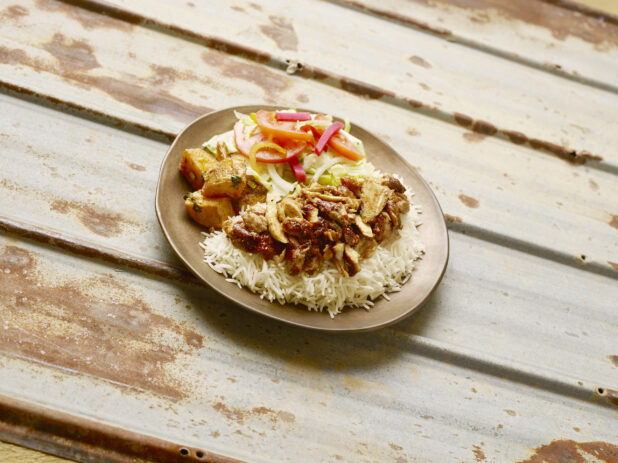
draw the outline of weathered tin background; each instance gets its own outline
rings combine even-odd
[[[442,0],[203,2],[96,0],[70,1],[0,2],[0,438],[83,461],[137,461],[158,460],[331,462],[522,461],[534,456],[550,461],[618,461],[618,19],[563,1]],[[172,254],[160,231],[153,207],[158,168],[171,138],[190,120],[213,109],[256,102],[309,107],[344,115],[379,134],[414,165],[432,186],[449,220],[452,259],[440,288],[419,314],[388,329],[361,335],[331,336],[285,326],[236,308],[194,281]]]

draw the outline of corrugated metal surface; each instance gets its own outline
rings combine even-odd
[[[400,15],[452,30],[452,34],[480,43],[492,40],[492,51],[469,43],[452,42],[400,19],[394,22],[358,4],[279,2],[198,5],[157,2],[56,2],[41,0],[0,7],[0,134],[2,142],[0,180],[0,395],[0,437],[82,460],[121,461],[139,457],[169,461],[184,448],[195,459],[222,461],[227,457],[248,461],[523,461],[536,450],[554,461],[574,452],[603,461],[617,460],[618,333],[616,131],[616,46],[611,42],[613,22],[600,26],[608,38],[598,47],[576,31],[563,40],[541,25],[488,10],[489,20],[472,29],[448,2],[414,2],[414,8],[398,7]],[[381,135],[417,167],[435,190],[451,225],[451,261],[439,290],[419,314],[388,329],[363,335],[331,336],[284,326],[237,309],[194,281],[171,253],[156,223],[153,205],[158,168],[170,137],[204,110],[257,102],[308,106],[344,114]],[[549,48],[570,57],[569,66],[585,77],[583,84],[548,71],[541,64]],[[285,73],[286,58],[302,62],[305,69],[292,76]],[[38,406],[57,410],[60,426],[44,426],[50,418]],[[532,143],[494,130],[482,120],[501,130],[523,132]],[[92,438],[75,443],[79,430]],[[40,419],[23,419],[25,408]],[[9,414],[9,401],[22,404]]]

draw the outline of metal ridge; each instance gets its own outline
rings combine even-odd
[[[158,277],[191,284],[202,285],[196,277],[188,270],[179,268],[163,262],[133,255],[127,252],[81,239],[55,230],[0,215],[0,232],[16,235],[28,240],[37,242],[78,255],[103,261],[115,265],[119,265]],[[573,256],[553,250],[473,225],[465,223],[458,217],[445,213],[446,226],[450,231],[460,233],[468,236],[522,252],[551,260],[557,263],[614,279],[618,279],[618,272],[613,267],[605,266],[597,262],[593,262],[582,265]]]
[[[547,140],[537,139],[507,128],[499,128],[488,122],[467,116],[468,124],[460,123],[458,111],[448,112],[421,101],[403,96],[386,89],[312,65],[297,62],[297,71],[300,77],[313,80],[364,97],[374,99],[449,123],[455,123],[476,132],[528,147],[546,154],[550,154],[575,164],[582,164],[592,160],[590,167],[618,174],[618,167],[602,162],[603,158],[584,149],[575,150]],[[288,68],[290,61],[282,57],[219,37],[211,36],[168,23],[110,4],[104,0],[58,0],[64,3],[96,13],[141,26],[229,54],[233,56],[238,56],[281,71]],[[581,76],[575,77],[561,70],[531,61],[481,44],[473,47],[519,63],[545,71],[582,83]],[[453,35],[449,30],[433,29],[423,24],[414,23],[415,27],[440,35],[452,37],[464,45],[476,43]],[[362,10],[369,9],[354,0],[328,0],[349,8]],[[618,86],[610,86],[601,82],[592,86],[618,94]],[[394,15],[375,9],[376,14],[385,15],[390,19]],[[155,129],[151,129],[156,132],[164,133]],[[409,19],[401,17],[404,22]],[[169,137],[169,132],[163,134]]]
[[[616,392],[593,379],[571,377],[561,372],[547,369],[540,369],[531,364],[520,361],[515,361],[458,345],[422,336],[399,331],[398,335],[403,339],[412,352],[434,360],[450,363],[485,374],[491,375],[497,378],[507,378],[515,382],[584,401],[592,402],[597,405],[613,409],[618,405],[613,395],[607,391]]]
[[[592,77],[584,77],[579,74],[575,75],[550,64],[523,57],[516,53],[505,51],[487,44],[458,35],[449,30],[433,26],[421,21],[376,7],[369,6],[355,0],[326,0],[332,3],[362,13],[367,14],[424,32],[443,37],[447,40],[486,53],[544,72],[575,82],[593,87],[613,93],[618,93],[618,86],[597,80]],[[590,16],[599,17],[593,13],[597,10],[590,9],[588,13],[573,8],[568,8]],[[559,2],[565,0],[538,0],[557,6],[562,6]],[[610,15],[602,17],[607,18],[609,22],[618,24],[618,19]]]
[[[77,238],[55,230],[16,220],[0,215],[0,231],[19,236],[28,240],[34,241],[78,255],[103,261],[109,263],[123,266],[159,277],[186,283],[201,284],[189,271],[158,261],[133,255],[123,251]]]
[[[302,73],[304,78],[315,78],[316,82],[342,89],[350,93],[381,101],[438,120],[456,125],[485,136],[490,136],[546,154],[554,156],[576,165],[586,164],[595,169],[618,175],[618,166],[605,162],[602,157],[583,150],[573,150],[551,142],[529,137],[522,132],[499,128],[489,122],[456,112],[450,113],[417,100],[400,96],[366,83],[335,74],[329,74],[320,69],[304,66]],[[140,136],[158,141],[172,142],[178,133],[146,125],[131,120],[120,118],[74,102],[58,98],[24,86],[12,84],[0,78],[0,93],[29,101],[82,118],[93,121]]]
[[[116,129],[156,141],[163,142],[170,142],[175,138],[176,134],[172,132],[162,130],[133,121],[114,116],[108,113],[63,99],[51,95],[38,90],[33,90],[29,88],[11,83],[0,79],[0,93],[34,103],[61,112],[88,120]]]
[[[283,59],[253,48],[235,43],[220,37],[208,36],[171,24],[167,24],[155,19],[109,3],[104,0],[58,0],[64,3],[131,23],[153,28],[158,31],[168,33],[181,38],[204,44],[209,47],[232,54],[240,55],[258,62],[279,68],[288,66],[289,62]],[[575,75],[551,65],[522,57],[515,53],[506,52],[492,46],[462,37],[445,28],[437,27],[424,22],[376,8],[367,6],[355,0],[327,0],[331,3],[365,14],[369,13],[379,18],[387,20],[456,42],[462,45],[501,57],[517,63],[573,81],[614,93],[618,93],[618,87],[589,77],[584,78],[580,75]],[[597,17],[601,15],[610,22],[618,24],[618,18],[590,8],[582,7],[578,8],[566,0],[539,0],[561,7],[571,9],[590,16]]]
[[[537,0],[539,1],[577,12],[595,18],[602,18],[606,22],[618,25],[618,16],[608,12],[569,0]]]
[[[164,462],[241,463],[241,461],[213,453],[202,449],[191,447],[109,425],[54,409],[0,394],[0,438],[5,441],[64,457],[84,461],[94,461],[119,463],[138,462]]]
[[[542,258],[564,265],[613,279],[618,279],[618,269],[609,264],[605,265],[599,262],[585,262],[575,256],[549,248],[507,235],[474,225],[463,222],[461,218],[447,214],[445,216],[449,230],[501,246],[512,249]]]

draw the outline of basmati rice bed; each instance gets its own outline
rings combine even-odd
[[[361,271],[351,277],[343,277],[330,261],[323,263],[319,272],[311,276],[302,273],[293,277],[286,271],[284,263],[277,264],[273,260],[265,261],[261,255],[248,253],[235,247],[222,230],[211,233],[203,233],[205,239],[200,245],[204,251],[204,260],[213,270],[226,276],[227,281],[248,289],[271,302],[298,304],[306,306],[309,310],[322,311],[326,309],[332,318],[345,307],[361,307],[368,310],[374,305],[373,301],[382,295],[388,299],[387,293],[399,291],[401,287],[410,277],[415,266],[415,260],[419,259],[424,252],[424,245],[419,241],[420,209],[411,203],[410,211],[402,217],[403,228],[399,231],[401,235],[384,246],[380,245],[369,258],[360,260]]]

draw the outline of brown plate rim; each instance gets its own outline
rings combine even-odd
[[[443,245],[443,261],[439,263],[440,271],[436,276],[434,282],[417,303],[396,316],[374,323],[363,326],[345,327],[338,326],[330,328],[297,321],[266,312],[250,304],[245,303],[213,285],[180,251],[166,226],[160,204],[162,176],[164,168],[175,148],[185,134],[191,127],[204,119],[212,117],[221,113],[237,111],[246,112],[248,108],[280,109],[285,106],[279,106],[259,104],[249,104],[233,106],[211,112],[197,118],[188,124],[178,134],[162,159],[158,177],[155,198],[155,209],[158,222],[167,241],[175,254],[188,269],[205,285],[232,303],[250,311],[293,326],[332,333],[351,333],[372,331],[390,326],[408,317],[422,308],[427,301],[436,290],[442,280],[448,264],[450,253],[450,245],[448,231],[441,206],[432,190],[425,180],[407,160],[385,142],[380,141],[386,146],[416,175],[418,181],[426,191],[431,201],[431,206],[435,207],[441,218],[439,223]],[[354,126],[370,134],[373,133],[353,122]],[[299,108],[299,110],[316,113],[321,112],[311,109]],[[325,311],[320,314],[329,317],[328,313]],[[217,274],[217,278],[224,278],[224,276]],[[272,302],[273,305],[282,305],[277,302]],[[251,293],[256,298],[260,299],[256,294]],[[249,291],[243,287],[243,291]],[[406,281],[405,285],[411,283]]]

